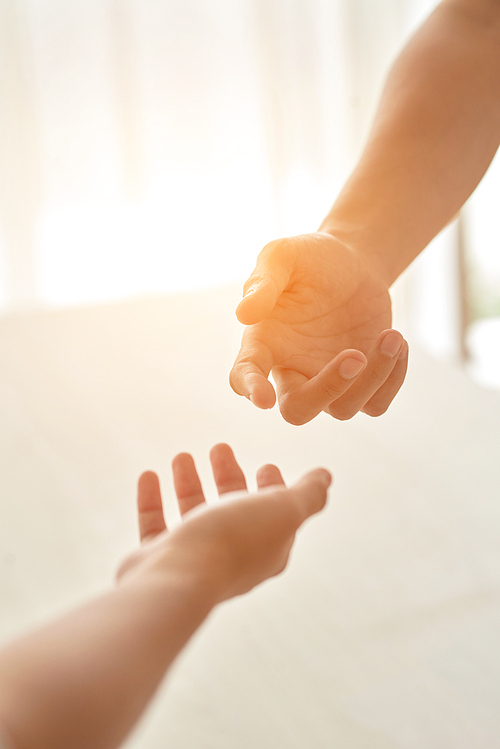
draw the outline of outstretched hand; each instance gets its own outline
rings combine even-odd
[[[286,488],[279,469],[273,465],[265,465],[257,473],[257,492],[248,495],[245,477],[228,445],[220,444],[211,449],[210,458],[217,491],[224,502],[207,505],[192,456],[185,453],[177,455],[172,464],[175,489],[183,523],[169,533],[166,527],[158,478],[152,471],[141,475],[138,486],[138,507],[139,527],[142,546],[125,560],[118,573],[119,580],[139,574],[170,574],[204,579],[207,585],[215,588],[218,601],[246,592],[269,577],[279,574],[285,567],[298,527],[310,516],[324,507],[331,476],[324,468],[311,471],[291,488]]]
[[[387,285],[364,258],[330,234],[320,232],[271,242],[260,252],[256,267],[244,287],[244,297],[237,309],[237,318],[246,325],[240,351],[230,374],[230,383],[235,392],[248,398],[259,408],[272,408],[277,396],[268,378],[271,371],[275,380],[280,411],[287,422],[298,425],[306,423],[323,411],[338,419],[349,419],[360,410],[374,417],[385,412],[404,381],[408,358],[408,345],[399,332],[391,329],[391,303]]]

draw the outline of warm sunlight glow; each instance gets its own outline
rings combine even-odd
[[[40,233],[39,250],[40,287],[42,299],[48,304],[71,304],[126,297],[149,292],[155,293],[216,285],[244,276],[263,243],[272,236],[271,195],[253,165],[247,164],[244,178],[228,169],[201,174],[185,172],[172,173],[159,180],[137,201],[117,200],[98,203],[60,204],[45,213]]]

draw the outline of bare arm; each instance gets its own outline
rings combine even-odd
[[[173,659],[215,604],[212,589],[203,589],[196,579],[189,580],[173,572],[162,579],[143,580],[116,589],[14,643],[0,654],[0,717],[11,736],[14,749],[80,749],[117,747],[141,714]]]
[[[265,466],[257,475],[259,492],[247,496],[245,479],[228,445],[218,445],[210,452],[215,479],[220,495],[239,490],[240,496],[207,506],[191,455],[181,454],[173,461],[174,479],[181,513],[186,516],[185,522],[170,533],[166,529],[158,480],[154,473],[144,473],[139,482],[138,503],[142,546],[120,566],[118,587],[62,618],[0,650],[0,734],[5,733],[15,749],[117,749],[141,715],[173,660],[214,606],[221,601],[243,593],[284,569],[297,529],[307,517],[323,508],[330,477],[324,469],[312,472],[288,490],[276,466]]]
[[[496,0],[444,0],[420,28],[397,59],[388,77],[366,148],[357,166],[321,227],[372,259],[389,285],[459,210],[480,181],[500,144],[500,2]]]
[[[263,249],[244,288],[245,295],[237,310],[238,319],[247,326],[230,378],[233,389],[263,409],[274,406],[275,392],[267,377],[272,370],[282,417],[294,424],[304,424],[323,410],[337,419],[349,419],[361,410],[374,417],[385,412],[404,381],[408,358],[408,346],[396,331],[389,332],[391,321],[390,285],[443,227],[452,219],[482,178],[500,143],[500,0],[444,0],[420,28],[396,60],[389,75],[368,142],[360,160],[318,232],[272,242]],[[346,383],[342,369],[348,358],[350,379]]]

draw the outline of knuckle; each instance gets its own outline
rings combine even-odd
[[[258,260],[265,260],[280,253],[281,249],[287,240],[278,238],[271,241],[265,245],[261,251],[258,256]]]
[[[235,393],[239,394],[239,378],[235,370],[236,369],[234,366],[229,375],[229,382],[230,386]]]
[[[334,401],[340,397],[345,391],[346,387],[342,387],[337,383],[332,382],[326,383],[323,387],[323,391],[325,399],[327,398],[331,401]],[[346,381],[346,385],[348,388],[349,381]]]
[[[388,373],[386,367],[375,367],[368,370],[368,376],[372,382],[379,385],[385,382],[388,376]]]
[[[243,287],[243,294],[244,296],[252,289],[263,284],[267,284],[271,283],[276,285],[276,279],[272,272],[270,265],[256,269],[247,280]]]
[[[228,380],[231,387],[236,393],[241,394],[244,392],[245,376],[252,373],[252,364],[248,358],[248,354],[244,354],[240,352],[229,374]]]
[[[246,295],[251,288],[258,284],[260,279],[260,275],[258,272],[254,271],[245,282],[243,286],[243,295]]]
[[[289,261],[296,246],[296,238],[292,237],[286,237],[273,240],[264,246],[258,257],[258,265],[261,264],[267,265],[268,263],[277,264],[283,264]]]

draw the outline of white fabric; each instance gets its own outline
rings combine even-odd
[[[176,451],[191,451],[211,491],[208,450],[217,440],[231,443],[251,481],[259,464],[275,461],[289,481],[315,465],[326,465],[336,476],[327,512],[311,521],[299,536],[287,574],[216,611],[177,663],[151,712],[127,744],[127,749],[256,749],[333,749],[465,749],[497,746],[500,729],[498,691],[500,668],[499,628],[500,538],[499,469],[500,398],[473,385],[461,372],[437,363],[412,350],[408,383],[387,415],[375,421],[362,415],[345,424],[323,417],[301,428],[289,427],[275,411],[261,412],[231,392],[226,378],[242,332],[232,314],[240,289],[232,289],[83,310],[55,312],[0,320],[0,550],[1,634],[7,637],[108,584],[121,557],[136,544],[134,494],[137,475],[149,467],[160,472],[170,519],[175,518],[168,464]]]

